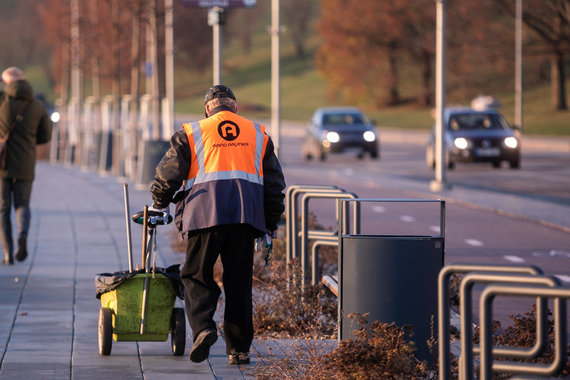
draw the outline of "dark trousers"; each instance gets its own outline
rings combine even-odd
[[[216,260],[220,255],[223,268],[223,284],[225,295],[225,306],[223,327],[226,344],[226,351],[229,355],[234,350],[238,352],[249,352],[253,337],[252,306],[252,277],[255,230],[248,225],[243,224],[219,226],[194,232],[188,238],[186,261],[181,271],[181,276],[185,289],[185,304],[187,317],[195,339],[200,332],[207,328],[217,329],[213,319],[221,292],[213,276],[213,270]]]
[[[33,181],[16,180],[10,178],[0,179],[0,241],[5,259],[13,258],[13,242],[11,216],[12,200],[16,215],[17,228],[18,234],[18,239],[27,239],[30,223],[30,207],[29,207]]]

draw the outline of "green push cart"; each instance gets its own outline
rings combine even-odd
[[[183,294],[178,265],[167,268],[156,268],[154,264],[156,257],[156,226],[171,223],[172,217],[166,213],[150,211],[146,205],[144,210],[132,216],[133,221],[143,225],[143,238],[142,269],[134,271],[132,265],[132,249],[130,227],[127,184],[125,184],[125,209],[129,250],[129,271],[100,274],[96,276],[97,297],[101,302],[98,326],[98,346],[100,355],[110,355],[113,341],[166,341],[171,335],[171,346],[173,355],[183,355],[185,349],[186,333],[185,313],[183,308],[174,307],[176,297],[183,298]],[[151,269],[150,261],[153,255],[153,264]]]

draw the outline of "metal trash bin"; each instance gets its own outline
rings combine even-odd
[[[339,340],[351,338],[354,331],[361,327],[347,316],[352,313],[369,313],[368,322],[379,321],[386,323],[395,322],[398,326],[413,325],[414,334],[412,338],[417,349],[417,356],[420,360],[435,361],[438,353],[430,354],[426,341],[433,336],[437,338],[437,283],[438,275],[443,265],[444,258],[445,204],[443,200],[387,200],[353,199],[340,202],[373,202],[440,202],[441,207],[440,228],[440,236],[360,235],[340,234],[339,242]]]

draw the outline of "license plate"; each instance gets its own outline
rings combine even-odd
[[[476,152],[477,156],[484,157],[495,157],[500,155],[500,150],[497,148],[479,148],[481,149],[477,149]]]

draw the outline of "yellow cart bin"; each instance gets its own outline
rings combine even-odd
[[[101,294],[101,308],[110,308],[113,312],[112,324],[113,328],[113,340],[118,341],[166,341],[172,329],[171,322],[172,314],[176,296],[169,279],[161,274],[139,273],[125,281],[114,290]],[[149,278],[149,285],[147,293],[146,317],[144,333],[140,333],[145,278]]]

